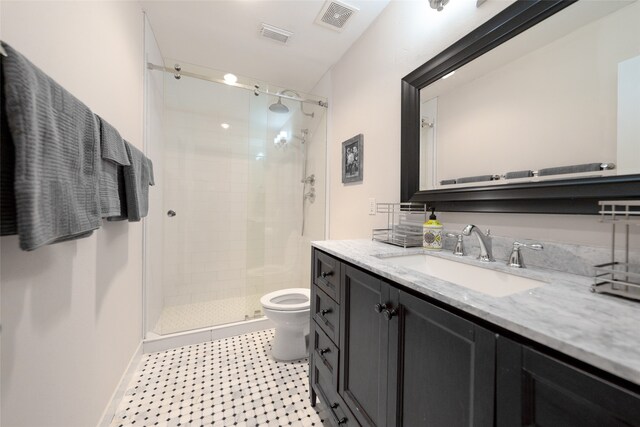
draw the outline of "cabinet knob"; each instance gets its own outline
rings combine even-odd
[[[333,275],[333,271],[328,271],[330,272],[322,272],[321,275],[322,278],[326,278]]]
[[[340,405],[336,402],[330,405],[331,410],[332,409],[335,409]]]
[[[378,313],[383,313],[381,312],[387,308],[387,305],[385,304],[380,304],[378,303],[374,305],[374,311]]]
[[[326,349],[320,349],[319,352],[322,356],[323,355],[326,353],[330,352],[330,348],[324,348]]]
[[[340,425],[345,424],[347,423],[347,419],[348,418],[344,417],[340,419],[337,424]]]
[[[384,316],[387,320],[391,320],[392,318],[393,317],[398,314],[398,309],[396,308],[387,309],[389,308],[385,309],[383,314]]]
[[[320,310],[320,312],[321,316],[325,316],[327,314],[332,312],[332,310],[330,309],[324,309]]]

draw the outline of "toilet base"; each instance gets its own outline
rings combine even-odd
[[[308,357],[308,328],[299,328],[276,327],[274,338],[272,342],[271,355],[276,361],[290,361],[302,359]]]

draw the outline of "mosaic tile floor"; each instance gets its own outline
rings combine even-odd
[[[255,295],[198,302],[174,306],[165,307],[153,331],[161,335],[214,326],[246,320],[247,314],[251,319],[257,314],[262,315],[260,300],[261,295]]]
[[[319,402],[315,409],[310,406],[308,394],[308,366],[307,359],[291,362],[276,362],[267,354],[275,330],[271,329],[190,346],[144,355],[141,364],[116,411],[110,427],[139,426],[294,426],[330,426]]]

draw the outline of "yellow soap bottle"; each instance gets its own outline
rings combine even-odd
[[[428,220],[423,225],[423,248],[431,250],[441,250],[443,242],[442,236],[443,226],[437,219],[435,213],[435,208],[431,208],[431,214]]]

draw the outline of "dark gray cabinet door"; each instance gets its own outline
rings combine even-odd
[[[495,354],[495,335],[491,332],[449,312],[400,290],[393,289],[391,297],[394,305],[398,307],[398,314],[390,321],[389,388],[389,402],[388,425],[409,427],[420,426],[443,427],[468,426],[493,426],[494,416]]]
[[[342,272],[340,308],[341,312],[339,382],[339,393],[360,424],[366,426],[384,426],[386,421],[387,381],[387,359],[389,322],[385,317],[382,305],[389,303],[389,285],[374,277],[350,266],[343,265]],[[374,311],[376,304],[381,312]]]
[[[532,426],[597,427],[640,426],[640,395],[596,376],[525,346],[503,337],[499,337],[497,348],[497,386],[496,401],[497,427]]]

